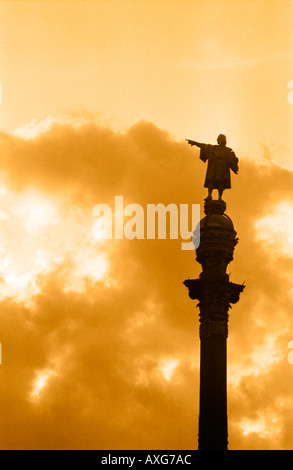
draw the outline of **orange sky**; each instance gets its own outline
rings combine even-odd
[[[247,284],[239,302],[230,312],[228,346],[229,449],[292,449],[293,365],[288,362],[288,342],[293,340],[292,301],[293,204],[292,199],[293,142],[291,136],[293,105],[288,102],[288,84],[293,78],[292,43],[293,1],[265,0],[252,2],[171,0],[23,1],[0,1],[0,52],[2,100],[0,107],[0,281],[0,340],[2,347],[0,442],[1,449],[197,449],[199,364],[198,311],[182,283],[188,276],[197,277],[200,270],[191,251],[181,251],[181,240],[96,240],[92,232],[92,208],[99,203],[114,204],[114,195],[123,195],[125,203],[202,204],[206,192],[203,187],[205,167],[198,157],[198,149],[188,147],[184,138],[213,143],[220,132],[224,133],[240,160],[239,176],[232,175],[232,190],[224,192],[228,215],[233,219],[240,241],[235,250],[234,260],[228,267],[233,282]]]

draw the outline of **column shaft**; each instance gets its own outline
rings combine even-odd
[[[226,350],[226,338],[223,334],[216,334],[204,335],[201,336],[200,382],[200,401],[199,424],[199,441],[198,450],[227,450],[227,376],[226,365],[227,361]]]

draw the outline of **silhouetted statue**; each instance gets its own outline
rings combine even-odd
[[[225,189],[230,189],[231,187],[230,168],[236,175],[238,172],[238,159],[232,149],[226,146],[226,135],[220,134],[217,139],[218,145],[214,145],[199,143],[189,139],[186,139],[191,146],[195,145],[200,148],[200,159],[205,163],[208,159],[208,163],[204,187],[208,188],[208,197],[204,200],[208,200],[212,199],[212,193],[213,189],[218,189],[219,196],[219,200],[222,200],[222,194]]]

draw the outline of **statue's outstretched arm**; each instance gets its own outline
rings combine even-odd
[[[201,148],[204,144],[188,139],[184,139],[188,142],[188,144],[192,146],[195,145],[196,145],[196,146]]]

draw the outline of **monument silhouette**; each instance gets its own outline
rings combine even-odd
[[[226,147],[226,137],[221,133],[218,137],[218,145],[203,144],[187,139],[188,144],[200,147],[200,159],[208,164],[204,186],[208,188],[208,194],[204,204],[205,217],[200,220],[200,243],[196,251],[196,260],[202,265],[202,271],[198,279],[189,279],[184,281],[184,285],[188,288],[189,298],[198,300],[200,328],[200,393],[199,416],[198,450],[228,450],[227,389],[227,346],[229,310],[232,304],[237,303],[244,286],[231,282],[226,272],[227,266],[233,259],[234,248],[238,242],[237,234],[232,221],[226,213],[226,204],[222,198],[223,190],[231,188],[230,170],[237,174],[238,170],[238,159],[232,149]],[[213,189],[218,189],[219,196],[217,200],[211,198]]]

